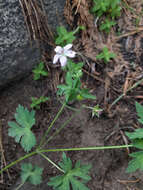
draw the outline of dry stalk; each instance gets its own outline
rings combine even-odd
[[[42,0],[40,0],[40,2],[33,0],[27,1],[29,0],[19,0],[23,13],[26,25],[27,30],[29,35],[31,44],[32,44],[32,40],[36,41],[37,42],[39,47],[40,47],[45,43],[51,45],[49,46],[54,46],[53,39],[53,35],[48,25],[47,18],[47,17]]]

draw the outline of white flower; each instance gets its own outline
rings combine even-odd
[[[66,45],[66,46],[62,48],[61,46],[57,46],[55,49],[56,55],[55,55],[53,60],[53,64],[56,64],[58,61],[59,60],[62,67],[66,65],[67,63],[67,57],[72,58],[74,58],[76,54],[77,53],[71,50],[72,46],[72,44],[70,44]]]

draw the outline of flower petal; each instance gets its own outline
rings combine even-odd
[[[64,52],[65,56],[72,58],[74,58],[76,54],[77,53],[71,50],[67,51]]]
[[[64,50],[68,50],[72,48],[72,44],[67,44],[64,48]]]
[[[62,54],[61,53],[63,52],[63,48],[60,46],[56,46],[56,48],[54,49],[56,53]]]
[[[67,64],[67,60],[66,56],[61,56],[60,59],[61,66],[63,67]]]
[[[59,61],[57,60],[62,56],[60,54],[56,54],[53,59],[53,64],[55,64]]]

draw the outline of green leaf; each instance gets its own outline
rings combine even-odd
[[[91,11],[93,12],[91,13],[95,13],[98,17],[101,17],[104,13],[108,12],[107,11],[110,7],[109,6],[109,2],[110,4],[109,0],[108,1],[106,0],[93,0],[94,4],[93,2],[93,7]]]
[[[89,175],[88,174],[91,167],[91,165],[81,165],[80,161],[77,161],[74,168],[72,167],[72,163],[70,159],[71,158],[66,157],[66,155],[67,154],[63,153],[62,160],[63,161],[59,163],[59,166],[63,169],[65,173],[62,175],[50,178],[50,182],[48,182],[49,187],[50,186],[53,186],[54,189],[59,190],[70,190],[70,186],[71,186],[73,190],[89,190],[89,188],[84,184],[87,182],[91,179]],[[79,180],[80,179],[82,180]]]
[[[143,124],[143,106],[137,102],[135,104],[138,117],[139,117],[138,121],[142,124]]]
[[[16,112],[15,116],[16,122],[8,122],[8,124],[10,127],[8,130],[8,135],[12,137],[14,137],[16,142],[20,142],[21,146],[23,147],[26,152],[28,152],[34,147],[36,143],[36,139],[34,134],[32,133],[31,129],[32,127],[35,123],[35,112],[33,110],[30,112],[25,108],[23,106],[19,105],[16,110]]]
[[[91,94],[90,94],[88,89],[82,89],[80,93],[81,96],[85,99],[96,99],[96,96],[95,96]]]
[[[137,139],[133,140],[133,146],[140,149],[143,149],[143,138],[141,139]]]
[[[73,190],[89,190],[89,188],[87,187],[81,182],[72,177],[71,176],[70,182],[71,180],[71,184],[73,188]]]
[[[115,58],[116,55],[113,53],[109,52],[108,48],[105,46],[100,54],[95,57],[100,60],[101,59],[103,59],[105,63],[109,62],[111,58]]]
[[[48,73],[44,67],[44,63],[43,62],[39,62],[41,63],[35,67],[36,68],[32,70],[34,74],[34,80],[36,80],[40,79],[41,76],[48,76]]]
[[[115,25],[117,23],[114,21],[112,21],[108,19],[104,19],[106,20],[100,25],[100,29],[102,32],[102,30],[107,32],[108,34],[110,31],[111,27]]]
[[[139,169],[142,171],[143,171],[143,151],[139,151],[141,152],[138,152],[130,154],[131,158],[132,156],[133,158],[129,163],[127,170],[128,173],[133,172]],[[141,149],[143,149],[143,130],[141,127],[140,129],[137,129],[133,132],[126,132],[126,134],[130,139],[131,140],[134,147]],[[140,117],[139,121],[142,123],[143,119],[143,106],[142,106],[138,103],[136,101],[136,109],[138,117]]]
[[[21,171],[22,169],[21,174],[22,183],[26,183],[24,182],[29,181],[31,184],[36,185],[40,184],[42,179],[41,174],[42,176],[43,168],[41,168],[37,166],[32,166],[32,164],[30,163],[25,163],[21,165]]]
[[[74,35],[81,29],[82,30],[85,28],[81,26],[79,26],[73,31],[68,32],[64,26],[59,26],[61,27],[57,27],[57,33],[58,35],[55,40],[56,45],[59,45],[64,46],[73,42],[76,38]]]
[[[125,133],[129,138],[132,142],[133,146],[140,149],[143,149],[143,129],[141,128],[139,129],[137,129],[133,132],[127,132]]]
[[[68,68],[68,70],[71,74],[74,79],[79,78],[82,76],[82,71],[83,63],[82,62],[78,63],[75,63],[71,61],[73,60],[68,60],[67,66]]]
[[[31,100],[32,98],[32,104],[29,106],[32,108],[40,109],[40,104],[45,102],[49,100],[51,98],[48,97],[42,96],[39,98],[32,97]]]
[[[72,87],[73,81],[72,76],[70,72],[67,72],[66,75],[65,80],[67,85],[71,87]]]
[[[128,167],[126,171],[128,173],[134,172],[139,169],[139,170],[143,171],[143,151],[139,151],[141,152],[138,152],[130,154],[131,158],[132,157],[134,158],[129,162]]]
[[[120,0],[107,0],[109,1],[105,0],[93,0],[93,6],[91,10],[91,12],[98,16],[99,17],[101,17],[104,13],[104,15],[112,18],[113,19],[114,19],[119,16],[120,16],[121,12],[121,9]]]
[[[56,45],[62,45],[63,46],[67,44],[71,43],[75,40],[75,36],[74,36],[73,32],[68,32],[64,26],[59,26],[61,27],[57,27],[57,31],[58,35],[55,41]]]
[[[139,129],[137,129],[133,132],[126,132],[126,134],[131,140],[136,139],[143,139],[143,129],[141,128]]]
[[[130,141],[131,139],[135,147],[140,147],[141,149],[141,145],[143,140],[143,128],[138,128],[140,129],[137,129],[133,132],[126,132],[126,134],[130,139]],[[137,102],[136,103],[136,108],[137,114],[140,119],[137,119],[142,123],[143,121],[143,106],[141,105]]]

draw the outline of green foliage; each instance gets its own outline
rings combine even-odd
[[[140,129],[136,129],[135,132],[126,132],[126,134],[131,140],[138,139],[142,139],[143,137],[143,130],[141,127]]]
[[[84,105],[82,106],[85,108],[92,110],[92,118],[96,115],[99,119],[100,113],[104,110],[100,108],[98,104],[96,106],[92,107]]]
[[[109,51],[107,47],[105,46],[103,49],[103,50],[100,54],[96,56],[97,59],[102,60],[103,59],[105,63],[109,62],[111,58],[115,58],[116,55],[114,53],[110,52]]]
[[[96,116],[95,115],[99,118],[100,114],[103,110],[100,108],[98,104],[92,108],[92,117]]]
[[[127,172],[133,172],[137,170],[138,169],[142,170],[143,172],[143,151],[139,151],[141,152],[138,152],[130,154],[131,157],[133,158],[129,163],[127,170]],[[141,129],[137,129],[133,132],[126,132],[126,134],[132,142],[133,146],[140,149],[143,149],[143,128],[139,128]],[[141,105],[137,102],[136,103],[136,108],[137,114],[140,119],[139,120],[140,123],[143,124],[143,106]]]
[[[64,26],[59,26],[61,27],[57,27],[57,32],[58,36],[57,36],[55,41],[56,45],[59,45],[64,46],[68,44],[70,44],[77,38],[74,36],[80,29],[82,30],[85,28],[82,26],[78,26],[74,31],[68,32]]]
[[[39,62],[41,63],[34,68],[36,69],[33,69],[34,76],[34,80],[36,80],[40,79],[41,76],[48,76],[48,72],[46,70],[44,66],[44,63],[43,62]]]
[[[32,132],[31,129],[32,127],[35,123],[35,112],[33,110],[30,112],[29,113],[28,109],[23,107],[24,106],[19,105],[16,110],[15,116],[16,122],[10,121],[12,122],[8,122],[8,124],[10,127],[8,130],[8,135],[12,137],[14,137],[16,142],[20,142],[21,145],[27,153],[29,151],[35,146],[36,143],[36,139],[35,136]]]
[[[74,63],[70,60],[68,60],[67,68],[66,66],[67,71],[65,79],[65,83],[67,84],[57,86],[58,90],[57,94],[60,96],[64,95],[66,103],[71,102],[76,100],[91,99],[96,99],[96,97],[90,94],[88,90],[89,89],[82,89],[82,84],[80,79],[82,75],[82,71],[83,63],[78,63],[76,64]]]
[[[110,31],[111,27],[115,25],[116,24],[115,19],[116,18],[120,16],[121,14],[121,9],[120,0],[93,0],[93,9],[92,7],[91,12],[95,14],[98,17],[102,17],[100,16],[104,15],[108,18],[102,23],[101,24],[99,28],[100,28],[100,30],[106,31],[108,34]]]
[[[143,128],[138,128],[140,129],[137,129],[133,132],[126,132],[126,134],[132,142],[134,146],[135,147],[141,149],[143,149]],[[142,124],[143,124],[143,106],[137,102],[136,103],[136,109],[138,117],[139,117],[138,121]]]
[[[105,19],[105,20],[102,24],[101,22],[100,28],[101,32],[102,30],[107,32],[108,34],[110,31],[111,27],[115,25],[116,23],[116,22],[109,19]]]
[[[100,17],[104,14],[108,16],[109,18],[109,16],[113,19],[119,16],[120,16],[121,13],[119,12],[121,11],[120,0],[93,0],[93,8],[91,9],[92,13],[93,13],[97,16]]]
[[[136,102],[135,106],[136,104],[136,109],[138,117],[139,117],[138,121],[142,124],[143,124],[143,106],[137,102]]]
[[[65,96],[65,100],[68,104],[68,102],[76,100],[77,95],[79,94],[79,90],[81,85],[81,83],[79,79],[73,79],[71,74],[69,73],[71,72],[67,72],[66,75],[65,82],[66,82],[65,86],[64,84],[62,85],[58,85],[57,88],[59,89],[57,93],[60,96],[64,95]]]
[[[32,108],[40,109],[40,104],[45,102],[49,100],[51,98],[42,96],[39,98],[32,97],[31,100],[32,98],[32,104],[29,106]]]
[[[132,142],[132,143],[134,146],[134,147],[138,148],[143,149],[143,129],[137,129],[133,132],[126,132],[126,134]]]
[[[66,103],[71,102],[76,100],[91,99],[96,99],[96,97],[90,94],[88,90],[89,89],[82,89],[81,86],[82,85],[79,77],[75,76],[75,74],[73,75],[74,72],[72,71],[71,73],[69,72],[66,73],[65,82],[67,83],[64,85],[58,85],[57,88],[59,89],[57,93],[60,96],[64,95],[65,97],[65,99]]]
[[[121,14],[121,9],[120,0],[110,0],[110,8],[109,12],[111,16],[112,19],[116,19],[115,18],[120,16]]]
[[[134,172],[139,169],[142,171],[143,171],[143,151],[138,151],[140,152],[136,152],[129,155],[133,158],[130,162],[129,161],[128,167],[126,171],[127,172],[129,173]]]
[[[107,12],[108,7],[109,5],[109,1],[99,0],[93,0],[93,6],[91,10],[93,14],[94,12],[98,17],[102,16],[105,12]]]
[[[91,94],[90,93],[88,89],[81,89],[80,88],[79,93],[77,97],[77,100],[89,99],[93,99],[94,101],[96,98],[97,97]]]
[[[67,66],[68,72],[69,70],[73,78],[80,78],[82,75],[82,71],[83,63],[82,62],[78,63],[76,63],[76,64],[71,61],[73,60],[68,60]]]
[[[66,157],[66,155],[67,154],[63,153],[62,160],[63,161],[59,163],[59,166],[63,169],[65,173],[62,175],[61,175],[54,177],[50,178],[50,182],[48,182],[48,185],[51,186],[56,190],[68,190],[72,189],[69,187],[71,186],[73,190],[89,190],[89,188],[85,186],[85,182],[86,183],[91,179],[89,175],[88,174],[91,167],[91,165],[81,165],[80,161],[78,161],[75,163],[75,167],[73,169],[72,162],[70,159],[71,158]],[[81,180],[78,179],[80,178]]]
[[[35,165],[36,166],[32,166],[32,164],[30,163],[25,163],[21,165],[21,175],[22,183],[24,183],[28,181],[29,182],[34,185],[37,185],[41,183],[42,177],[41,177],[43,170],[43,168],[41,168]]]

